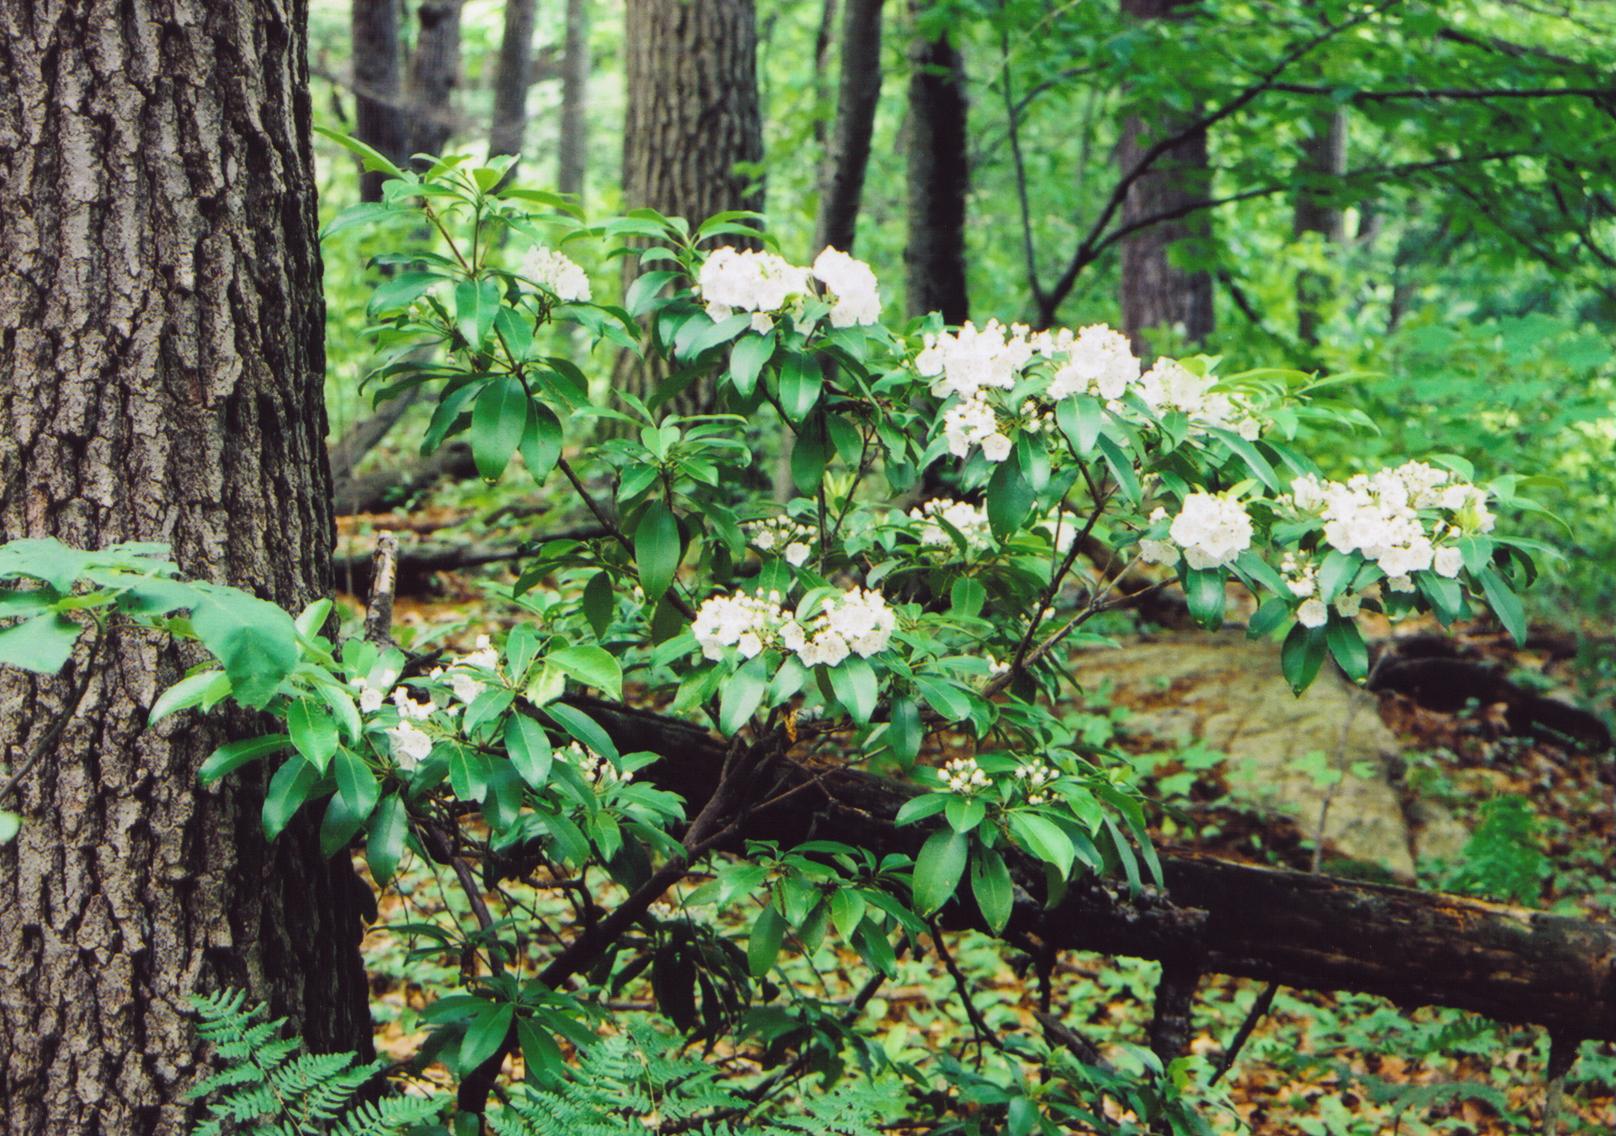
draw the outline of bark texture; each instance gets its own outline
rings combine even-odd
[[[459,82],[461,13],[464,0],[422,0],[417,11],[418,32],[415,50],[411,58],[408,88],[411,122],[410,151],[438,156],[444,150],[455,125],[453,94]]]
[[[828,245],[850,252],[853,247],[872,142],[875,116],[882,82],[881,55],[882,0],[849,0],[843,19],[839,89],[835,121],[821,173],[820,197],[816,226],[815,252]]]
[[[291,606],[328,591],[333,530],[323,445],[321,281],[310,152],[304,3],[149,0],[139,4],[13,0],[0,6],[0,374],[0,539],[50,535],[83,547],[128,540],[166,541],[186,573],[247,586]],[[184,1132],[189,1110],[179,1097],[200,1072],[188,994],[223,984],[244,985],[290,1015],[315,1047],[370,1049],[365,983],[357,954],[359,886],[347,861],[324,862],[307,830],[266,847],[257,825],[258,786],[245,778],[202,792],[195,771],[228,731],[257,725],[182,714],[147,730],[151,702],[196,656],[161,639],[111,632],[87,668],[84,647],[56,679],[0,674],[0,762],[16,768],[84,682],[79,710],[7,804],[26,818],[18,840],[0,850],[0,1132],[21,1136]]]
[[[913,69],[908,92],[907,176],[909,228],[905,253],[907,306],[911,316],[939,310],[950,325],[964,322],[968,317],[964,231],[969,175],[966,129],[968,109],[963,60],[946,33],[933,40],[918,36],[911,44],[910,57]]]
[[[1298,238],[1310,233],[1318,233],[1327,245],[1340,244],[1344,238],[1343,213],[1329,192],[1330,183],[1344,175],[1347,168],[1347,120],[1345,111],[1337,109],[1312,116],[1307,124],[1310,132],[1303,142],[1297,173],[1297,187],[1293,217],[1293,232]],[[1307,347],[1317,346],[1319,308],[1325,299],[1329,279],[1322,274],[1304,269],[1297,274],[1296,289],[1298,338]]]
[[[534,0],[506,0],[502,37],[496,71],[490,142],[490,154],[522,157],[527,123],[527,98],[533,63],[532,45],[535,13]]]
[[[353,0],[350,24],[355,94],[355,134],[395,163],[402,165],[409,156],[409,125],[404,110],[402,49],[400,37],[399,0]],[[366,170],[361,177],[361,197],[367,201],[378,201],[384,174]]]
[[[718,211],[763,208],[763,194],[751,165],[761,162],[763,154],[761,118],[756,71],[757,35],[754,0],[629,0],[626,13],[626,79],[628,96],[623,155],[623,203],[626,208],[648,207],[670,216],[684,216],[695,226]],[[655,367],[642,366],[625,352],[617,366],[616,383],[650,402],[661,377]],[[688,414],[705,410],[713,397],[708,383],[694,384],[666,403],[665,409]],[[633,267],[625,261],[625,281]]]
[[[588,0],[567,0],[561,79],[562,86],[557,157],[557,187],[560,192],[581,196],[584,192],[587,164],[587,132],[588,86],[591,69]]]
[[[1185,270],[1171,264],[1171,249],[1182,242],[1208,240],[1211,232],[1210,212],[1201,210],[1179,219],[1147,225],[1121,241],[1122,270],[1121,303],[1124,329],[1141,352],[1145,346],[1143,334],[1147,329],[1170,328],[1179,331],[1189,344],[1200,344],[1214,328],[1212,275],[1204,269]],[[1188,130],[1184,115],[1134,112],[1125,116],[1118,153],[1119,168],[1125,173],[1136,165],[1143,153],[1164,138],[1182,134],[1183,138],[1156,160],[1150,170],[1131,184],[1123,201],[1122,219],[1124,226],[1165,214],[1207,197],[1210,186],[1206,130]],[[1123,15],[1135,19],[1171,19],[1181,16],[1196,0],[1122,0]]]

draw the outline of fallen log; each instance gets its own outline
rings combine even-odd
[[[1040,904],[1042,871],[1023,857],[1016,861],[1017,901],[1008,934],[1058,949],[1081,949],[1137,957],[1301,988],[1362,992],[1384,996],[1404,1006],[1439,1005],[1478,1012],[1504,1022],[1538,1025],[1569,1039],[1616,1040],[1616,927],[1453,896],[1170,852],[1162,856],[1165,885],[1130,896],[1119,881],[1078,879],[1051,910]],[[892,818],[917,788],[855,770],[824,768],[786,758],[776,763],[755,796],[774,802],[754,809],[738,829],[737,852],[747,839],[773,840],[787,847],[807,839],[839,840],[882,852],[916,852],[929,826],[895,827]],[[725,751],[720,742],[699,728],[654,713],[582,698],[577,703],[603,723],[621,749],[655,751],[666,758],[645,772],[659,787],[681,793],[694,814],[716,786]],[[958,926],[976,918],[965,904],[953,904],[946,916]]]
[[[384,469],[365,474],[336,479],[333,489],[333,500],[338,515],[373,512],[393,507],[444,479],[466,479],[476,476],[476,468],[469,445],[457,442],[443,445],[428,457],[416,460],[402,468]]]

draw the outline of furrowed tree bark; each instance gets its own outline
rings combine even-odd
[[[1211,215],[1202,209],[1183,218],[1144,227],[1121,241],[1123,329],[1143,354],[1146,330],[1166,328],[1178,331],[1189,344],[1200,344],[1214,328],[1212,275],[1204,269],[1181,269],[1171,262],[1171,249],[1184,241],[1207,241],[1211,232]],[[1169,212],[1209,196],[1210,180],[1207,158],[1207,133],[1202,129],[1190,131],[1127,189],[1122,208],[1122,225]],[[1125,115],[1118,153],[1119,170],[1129,171],[1154,143],[1179,131],[1172,114],[1133,112]],[[1125,18],[1144,20],[1181,18],[1196,0],[1121,0]]]
[[[648,207],[670,216],[684,216],[694,225],[719,211],[763,208],[763,194],[752,167],[763,158],[761,117],[756,74],[757,33],[754,0],[629,0],[626,13],[625,69],[628,97],[623,156],[623,200],[626,208]],[[631,354],[622,355],[617,370],[617,383],[648,402],[660,377],[653,368],[639,366]],[[713,396],[705,381],[684,391],[667,408],[684,414],[705,409]],[[634,267],[625,260],[625,283]],[[724,243],[745,244],[727,236]]]
[[[912,316],[939,310],[950,325],[964,322],[968,317],[964,229],[969,178],[967,134],[968,105],[962,57],[946,33],[932,40],[917,34],[910,46],[909,118],[907,136],[908,237],[905,252],[907,309]],[[911,0],[911,14],[919,15],[921,8]]]
[[[353,0],[350,25],[355,95],[355,135],[398,165],[402,165],[409,156],[409,125],[404,112],[402,49],[400,34],[398,0]],[[361,176],[361,200],[378,201],[384,174],[366,170]]]
[[[454,127],[453,93],[458,85],[460,61],[460,25],[463,0],[422,0],[417,11],[418,33],[408,78],[408,99],[410,107],[410,152],[440,155],[447,143]]]
[[[292,608],[328,591],[332,528],[323,445],[321,274],[310,150],[304,2],[153,0],[135,6],[95,0],[69,6],[17,0],[0,5],[0,374],[0,539],[52,536],[89,548],[126,540],[165,541],[187,574],[239,584]],[[111,630],[87,669],[84,646],[56,679],[0,673],[0,761],[12,768],[51,726],[77,682],[86,682],[79,709],[6,805],[25,818],[16,841],[0,849],[0,1132],[21,1136],[181,1134],[194,1109],[180,1098],[202,1072],[187,996],[225,984],[245,986],[289,1014],[315,1050],[371,1048],[366,989],[358,953],[360,887],[346,859],[326,863],[307,827],[268,847],[259,832],[260,781],[238,777],[208,792],[197,787],[199,763],[234,731],[262,732],[262,722],[184,714],[147,729],[151,703],[198,655],[162,637]]]
[[[1574,1038],[1616,1041],[1616,927],[1462,898],[1190,855],[1162,855],[1166,887],[1130,897],[1121,882],[1080,878],[1051,911],[1040,903],[1042,871],[1024,857],[1011,857],[1019,892],[1008,932],[1059,949],[1079,949],[1162,960],[1180,974],[1219,973],[1314,989],[1338,989],[1381,995],[1405,1006],[1442,1005],[1481,1013],[1505,1022],[1539,1025]],[[768,839],[786,847],[809,838],[854,842],[879,856],[892,850],[915,854],[931,829],[925,824],[897,828],[891,821],[916,788],[858,771],[818,768],[786,760],[775,765],[777,805],[751,812],[736,835],[735,852],[749,839]],[[620,748],[658,752],[666,758],[645,772],[659,787],[680,793],[694,814],[716,786],[725,753],[721,743],[696,727],[651,713],[582,699],[580,705],[604,724]],[[943,914],[956,925],[974,925],[977,916],[967,905],[951,904]]]
[[[581,197],[584,193],[587,164],[587,128],[588,88],[591,66],[588,0],[567,0],[565,33],[561,69],[562,87],[557,155],[557,188],[561,192]]]
[[[496,72],[490,143],[490,154],[522,157],[527,123],[527,98],[533,61],[532,44],[534,29],[534,0],[506,0],[502,36]]]
[[[881,53],[882,0],[849,0],[843,18],[839,90],[835,120],[821,172],[814,252],[829,245],[849,253],[853,248],[872,141],[875,116],[882,82]]]

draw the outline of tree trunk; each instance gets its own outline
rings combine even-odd
[[[626,77],[628,101],[624,134],[623,201],[626,208],[649,207],[669,216],[683,216],[695,225],[721,210],[762,209],[763,197],[755,167],[764,156],[756,70],[757,36],[754,0],[629,0],[626,16]],[[659,379],[654,368],[642,367],[627,353],[620,357],[617,383],[648,401]],[[667,408],[687,414],[705,409],[713,396],[705,381],[681,393]],[[745,243],[726,237],[726,243]]]
[[[560,192],[583,197],[587,164],[587,127],[588,89],[591,67],[588,0],[567,0],[566,19],[561,78],[562,86],[559,121],[557,187]]]
[[[422,0],[417,13],[418,37],[410,65],[409,90],[412,153],[441,155],[454,128],[453,93],[458,83],[460,59],[460,25],[463,0]]]
[[[910,55],[913,70],[909,88],[909,115],[907,141],[909,233],[905,252],[907,307],[911,316],[939,310],[949,324],[963,323],[968,316],[965,264],[964,227],[969,175],[966,128],[968,107],[962,58],[946,34],[931,42],[918,36],[911,44]]]
[[[1205,242],[1211,234],[1211,215],[1204,209],[1181,219],[1149,225],[1121,241],[1123,328],[1143,354],[1145,330],[1169,327],[1190,344],[1200,344],[1214,328],[1212,275],[1205,268],[1181,269],[1170,262],[1172,247],[1185,241]],[[1122,220],[1124,225],[1155,217],[1207,197],[1210,186],[1206,130],[1190,130],[1129,187],[1123,203]],[[1125,116],[1119,150],[1119,168],[1126,174],[1152,145],[1185,129],[1185,115],[1152,108]],[[1123,16],[1135,19],[1173,19],[1181,16],[1196,0],[1122,0]]]
[[[1317,232],[1328,246],[1340,244],[1344,237],[1343,215],[1328,190],[1328,182],[1345,174],[1347,155],[1347,123],[1345,111],[1339,109],[1312,116],[1308,121],[1311,132],[1303,142],[1297,173],[1297,188],[1293,218],[1294,236]],[[1298,338],[1306,346],[1312,347],[1318,344],[1318,309],[1326,297],[1328,277],[1303,269],[1297,274],[1296,289]]]
[[[532,67],[532,44],[534,29],[534,0],[506,0],[503,31],[496,72],[490,144],[491,155],[522,156],[527,120],[527,98]]]
[[[328,591],[333,530],[323,444],[321,276],[309,139],[304,3],[149,0],[139,5],[11,0],[0,6],[0,374],[0,539],[52,536],[82,547],[131,540],[168,542],[185,573],[247,586],[293,607]],[[232,729],[262,732],[262,723],[183,714],[148,730],[151,703],[198,655],[161,637],[109,631],[88,660],[84,646],[56,679],[0,673],[0,762],[15,770],[65,709],[78,709],[6,805],[25,818],[17,840],[0,849],[0,1132],[18,1135],[182,1133],[192,1110],[180,1097],[202,1071],[186,996],[221,984],[244,985],[289,1015],[316,1049],[371,1048],[365,981],[358,954],[360,886],[346,860],[323,861],[307,828],[267,847],[258,830],[260,787],[247,777],[201,792],[196,770]]]
[[[873,136],[874,120],[882,82],[881,57],[882,0],[849,0],[843,19],[839,91],[834,129],[822,169],[814,252],[829,245],[848,252],[852,251]]]
[[[400,166],[409,156],[409,126],[404,109],[398,0],[353,0],[351,14],[351,40],[355,94],[355,135]],[[378,201],[384,174],[368,170],[361,175],[361,198],[366,201]]]

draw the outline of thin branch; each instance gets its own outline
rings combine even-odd
[[[1345,95],[1344,101],[1352,103],[1372,103],[1407,100],[1479,101],[1493,99],[1533,99],[1567,97],[1587,98],[1597,101],[1609,101],[1613,95],[1612,89],[1595,87],[1467,88],[1408,88],[1359,90],[1348,93],[1327,86],[1289,83],[1274,83],[1269,89],[1279,92],[1336,99]]]
[[[1001,30],[1001,90],[1007,118],[1008,141],[1011,149],[1018,200],[1025,266],[1029,288],[1035,303],[1042,308],[1044,301],[1037,262],[1033,233],[1025,163],[1021,145],[1019,112],[1013,96],[1008,35],[1008,30]]]
[[[392,645],[391,627],[396,589],[399,547],[398,536],[391,531],[378,534],[372,560],[370,594],[363,621],[363,636],[366,641],[380,645]]]

